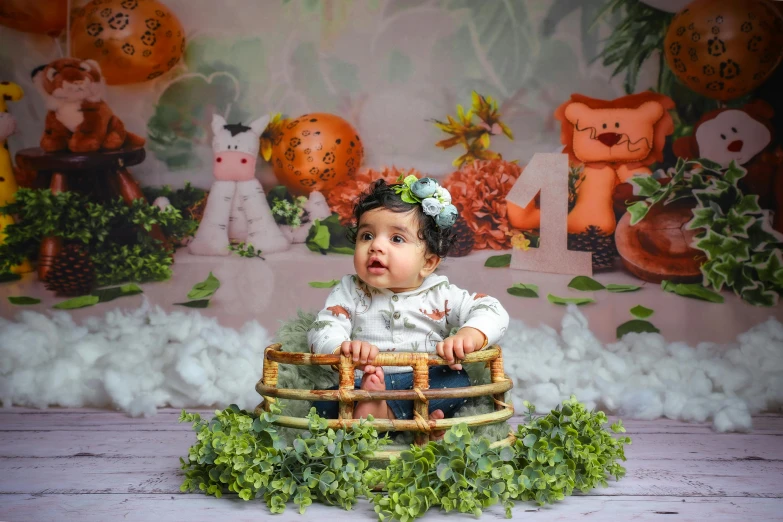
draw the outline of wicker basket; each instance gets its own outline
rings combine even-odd
[[[256,415],[263,412],[278,398],[300,400],[330,400],[339,402],[339,418],[327,420],[332,429],[349,428],[361,420],[353,418],[354,401],[377,400],[414,400],[414,420],[376,419],[371,422],[377,431],[416,431],[415,441],[419,446],[428,443],[430,431],[447,430],[453,426],[463,423],[475,426],[504,422],[514,414],[513,406],[503,402],[504,393],[513,387],[512,382],[504,372],[501,347],[495,345],[467,355],[462,364],[484,362],[490,367],[491,383],[466,387],[435,389],[429,390],[428,366],[445,365],[446,361],[435,355],[412,352],[382,352],[374,359],[374,364],[380,366],[412,366],[414,389],[373,391],[355,390],[355,365],[352,358],[336,354],[320,354],[296,353],[280,351],[282,344],[276,343],[267,347],[264,354],[263,377],[256,385],[256,390],[264,399],[255,410]],[[339,389],[333,390],[277,389],[278,364],[311,365],[336,365],[339,370]],[[494,412],[457,418],[434,420],[428,418],[428,400],[439,398],[466,398],[492,395],[495,406]],[[299,417],[279,416],[275,424],[291,428],[308,429],[308,419]],[[516,438],[512,435],[504,439],[494,442],[491,447],[510,445]],[[375,459],[387,459],[400,451],[376,452]]]

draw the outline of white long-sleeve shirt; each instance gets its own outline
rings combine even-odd
[[[346,275],[332,290],[325,305],[308,331],[308,343],[313,354],[332,354],[338,350],[342,342],[350,340],[361,340],[376,345],[380,351],[423,351],[435,354],[437,344],[461,327],[472,327],[482,332],[487,338],[486,346],[497,343],[508,328],[509,316],[498,300],[484,294],[470,293],[451,284],[445,276],[433,274],[427,277],[419,288],[407,292],[395,293],[390,290],[371,287],[354,275]],[[411,371],[411,367],[384,367],[385,373],[397,373]]]

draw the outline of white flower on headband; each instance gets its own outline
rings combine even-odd
[[[445,203],[451,203],[452,199],[450,194],[448,190],[441,186],[438,186],[437,190],[436,188],[436,193],[440,201],[444,202]]]
[[[437,216],[443,209],[443,204],[439,201],[432,197],[423,199],[421,205],[422,203],[423,210],[425,214],[433,217]]]

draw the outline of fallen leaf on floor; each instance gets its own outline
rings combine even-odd
[[[556,296],[552,294],[548,294],[547,298],[550,303],[561,305],[573,304],[580,305],[586,304],[595,303],[595,300],[591,298],[567,298]]]
[[[31,305],[38,304],[42,301],[39,299],[26,296],[8,296],[7,298],[10,303],[16,305]]]
[[[661,333],[654,325],[647,321],[639,319],[635,319],[626,322],[617,327],[616,333],[617,339],[621,339],[625,335],[629,333]]]
[[[593,279],[589,277],[585,276],[577,276],[572,279],[568,285],[568,287],[576,290],[583,291],[593,291],[602,290],[606,288],[604,285]]]

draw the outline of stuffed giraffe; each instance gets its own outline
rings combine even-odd
[[[7,138],[16,131],[16,122],[13,116],[7,112],[7,101],[19,101],[24,94],[20,86],[12,82],[2,81],[0,85],[0,206],[8,205],[15,202],[15,194],[18,188],[14,174],[10,154],[8,148]],[[3,229],[14,222],[12,216],[0,213],[0,245],[4,242],[6,235]],[[12,267],[11,272],[16,273],[30,272],[33,268],[26,259],[22,264]]]

